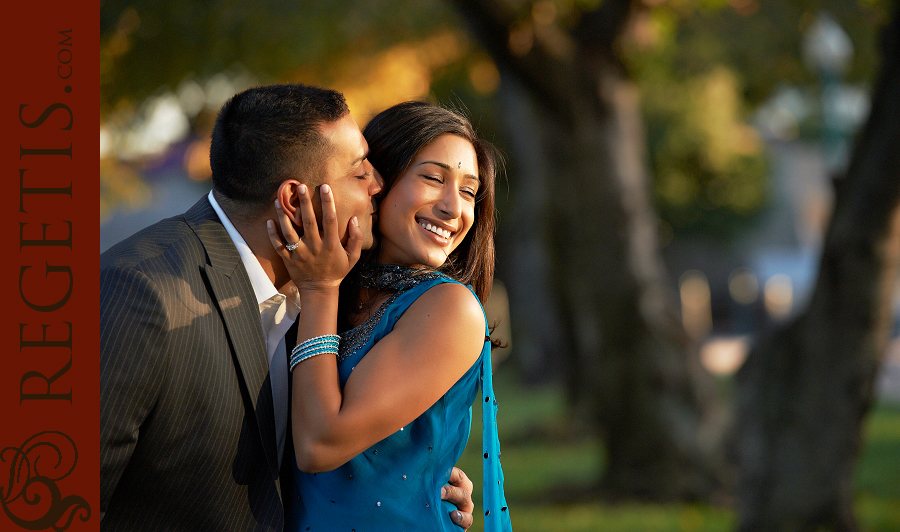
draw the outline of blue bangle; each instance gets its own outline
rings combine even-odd
[[[319,338],[305,341],[300,344],[293,349],[291,353],[295,353],[301,350],[311,347],[323,345],[339,345],[339,340],[329,339],[317,339]]]
[[[309,358],[322,354],[333,354],[337,356],[340,336],[335,334],[316,336],[306,340],[297,345],[292,351],[289,364],[291,372],[297,364]]]

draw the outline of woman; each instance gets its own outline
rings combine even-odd
[[[437,498],[467,442],[471,421],[471,406],[482,386],[485,467],[484,506],[487,531],[511,530],[502,484],[490,367],[490,338],[481,301],[488,296],[493,277],[494,181],[498,160],[491,145],[477,138],[469,121],[455,113],[425,102],[406,102],[385,110],[370,121],[363,132],[369,144],[369,161],[382,172],[385,193],[378,210],[379,241],[346,282],[341,305],[338,285],[356,259],[338,243],[331,191],[322,186],[323,237],[319,236],[308,195],[301,195],[300,208],[305,238],[299,239],[290,218],[278,207],[279,223],[290,250],[272,228],[269,233],[300,291],[302,309],[298,322],[298,344],[292,353],[292,426],[300,493],[295,530],[457,530],[448,516],[453,507]],[[352,250],[361,233],[352,221],[346,249]],[[339,313],[350,330],[337,337]]]

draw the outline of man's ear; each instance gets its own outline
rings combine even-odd
[[[303,226],[299,206],[299,198],[297,188],[301,183],[294,179],[289,179],[282,182],[277,191],[276,196],[281,204],[284,211],[291,220],[299,237],[303,237]]]

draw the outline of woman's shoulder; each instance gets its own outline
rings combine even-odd
[[[433,283],[413,301],[398,318],[392,332],[400,345],[418,346],[422,349],[410,349],[410,353],[417,352],[426,357],[435,357],[439,360],[454,360],[461,375],[478,359],[482,352],[487,332],[487,323],[483,309],[475,294],[466,286],[454,281]]]
[[[448,277],[444,276],[440,279],[436,279],[428,285],[409,307],[415,314],[442,320],[446,326],[468,326],[476,323],[485,325],[485,315],[481,302],[469,287]]]

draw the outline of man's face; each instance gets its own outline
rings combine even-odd
[[[362,249],[369,249],[373,244],[373,229],[376,206],[374,198],[382,189],[382,181],[366,158],[368,151],[368,145],[353,117],[349,113],[337,121],[323,124],[320,128],[321,135],[332,145],[322,167],[322,184],[329,184],[333,191],[338,224],[342,243],[346,243],[347,231],[350,218],[356,215],[363,238]],[[317,188],[312,201],[321,226],[321,199]]]

